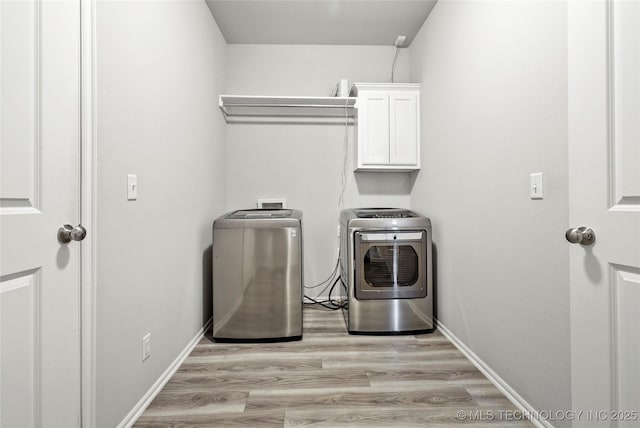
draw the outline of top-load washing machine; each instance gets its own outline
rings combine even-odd
[[[302,211],[290,209],[235,210],[215,220],[213,227],[213,337],[217,340],[293,340],[302,338],[302,274],[303,270],[302,237]]]
[[[390,334],[423,332],[433,330],[432,255],[432,233],[430,220],[411,210],[392,208],[343,209],[340,219],[340,270],[342,281],[343,312],[348,331],[352,333],[385,333]]]

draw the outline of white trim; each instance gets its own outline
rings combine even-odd
[[[130,428],[143,413],[153,400],[176,372],[187,357],[203,337],[205,332],[210,328],[212,324],[211,318],[205,325],[187,345],[184,349],[167,369],[151,387],[121,422],[117,426],[117,428]]]
[[[21,272],[15,275],[11,275],[10,279],[2,280],[0,277],[0,294],[1,294],[32,285],[40,268],[36,268]]]
[[[40,2],[34,2],[34,59],[34,112],[33,120],[34,126],[34,151],[33,155],[34,179],[34,185],[31,189],[31,207],[39,213],[42,206],[42,158],[41,154],[42,148],[42,53],[42,31],[41,10],[42,6]]]
[[[356,92],[363,90],[373,90],[375,91],[380,90],[407,91],[411,91],[420,90],[422,85],[421,83],[396,83],[398,82],[390,83],[364,82],[354,82],[352,87],[352,91],[355,87]]]
[[[607,106],[607,135],[608,195],[610,211],[625,211],[626,205],[621,199],[616,205],[618,186],[616,170],[616,147],[617,139],[616,118],[615,41],[615,13],[613,0],[605,0],[606,6],[606,60],[607,72],[606,76]],[[610,369],[610,409],[619,409],[619,379],[620,374],[618,348],[620,342],[617,318],[618,314],[618,289],[615,277],[616,271],[620,272],[615,265],[609,264],[609,274],[608,279],[605,283],[609,288],[609,347]],[[611,427],[618,427],[620,422],[611,420]]]
[[[81,411],[81,422],[83,427],[91,428],[96,426],[95,416],[96,382],[96,333],[95,329],[96,299],[96,220],[97,172],[96,103],[95,30],[95,0],[80,0],[81,48],[81,80],[81,220],[88,233],[81,245]]]
[[[465,357],[471,361],[477,369],[507,397],[524,415],[539,415],[538,411],[521,396],[504,380],[496,373],[481,359],[472,351],[456,336],[437,319],[437,329],[463,353]],[[537,428],[553,428],[553,425],[543,419],[534,417],[529,419]]]
[[[616,146],[615,99],[615,80],[614,35],[614,9],[613,0],[606,0],[606,42],[607,90],[607,145],[608,167],[608,193],[609,205],[612,209],[616,206],[616,186],[617,188],[615,163],[616,157]]]

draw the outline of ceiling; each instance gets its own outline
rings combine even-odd
[[[404,46],[409,45],[433,8],[437,0],[206,0],[211,11],[227,42],[231,44],[315,44],[338,45],[394,45],[396,38],[401,35],[408,36]]]

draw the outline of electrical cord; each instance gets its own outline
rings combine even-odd
[[[314,289],[326,284],[326,286],[320,291],[316,297],[311,297],[305,294],[304,298],[310,300],[310,302],[304,302],[305,305],[319,305],[327,309],[334,310],[342,309],[346,305],[342,302],[337,300],[333,300],[332,294],[338,281],[344,286],[340,276],[335,277],[338,272],[340,256],[340,249],[338,252],[338,259],[331,274],[323,281],[312,286],[304,286],[305,289]],[[343,148],[343,163],[341,175],[341,190],[338,202],[339,211],[343,208],[344,202],[344,196],[347,180],[348,141],[349,143],[348,132],[348,119],[349,97],[346,98],[344,107],[345,113]],[[319,300],[319,298],[329,287],[328,299]],[[337,85],[335,89],[337,96]]]
[[[320,283],[313,286],[305,286],[305,288],[310,289],[316,288],[324,284],[326,284],[322,290],[317,293],[317,296],[313,297],[303,294],[303,303],[306,305],[318,305],[331,310],[336,310],[341,309],[346,306],[342,302],[333,299],[332,295],[338,282],[345,288],[338,271],[339,265],[339,257],[340,253],[339,251],[338,259],[330,276]],[[318,298],[323,295],[328,288],[329,290],[327,299],[322,299]],[[311,301],[306,303],[304,299]]]
[[[348,147],[348,108],[349,98],[347,97],[345,104],[345,123],[343,145],[343,166],[341,174],[341,192],[339,197],[338,204],[339,211],[343,209],[344,203],[344,193],[346,188],[347,180],[347,175],[346,168],[347,170]]]
[[[305,304],[318,304],[328,309],[340,309],[330,304],[329,300],[320,300],[319,297],[323,295],[327,289],[330,289],[329,293],[330,295],[337,281],[341,279],[338,273],[339,263],[339,256],[333,270],[329,276],[321,282],[312,286],[304,286],[305,289],[314,289],[319,287],[325,285],[323,289],[319,291],[315,297],[311,297],[305,294],[302,296],[306,299],[310,300],[312,302],[310,303],[305,302]],[[327,307],[327,302],[329,304]]]
[[[342,303],[339,301],[334,301],[332,298],[332,293],[334,289],[336,284],[340,281],[341,278],[339,276],[334,282],[332,286],[329,291],[328,298],[329,304],[334,305],[340,308],[342,307]]]
[[[328,282],[322,290],[318,292],[315,298],[317,299],[318,298],[324,294],[327,290],[328,289],[332,286],[332,282]],[[331,278],[331,280],[334,280],[334,278]]]
[[[398,48],[397,46],[396,49],[393,61],[391,73],[391,83],[394,83],[394,77],[395,73],[396,63],[400,50],[399,46]]]
[[[340,308],[325,304],[328,302],[326,301],[319,301],[311,298],[307,296],[304,297],[312,301],[310,302],[304,302],[304,305],[317,305],[332,311],[340,309]]]
[[[345,303],[337,300],[333,300],[332,295],[334,288],[339,281],[342,285],[341,277],[337,277],[332,284],[329,292],[328,299],[324,300],[318,300],[314,298],[304,295],[304,298],[309,300],[312,302],[304,302],[305,305],[310,305],[312,304],[321,306],[327,309],[334,310],[339,310],[346,307]]]
[[[305,284],[304,288],[309,289],[313,289],[323,285],[331,281],[335,275],[338,269],[339,264],[339,260],[337,260],[333,270],[329,276],[326,279],[319,283],[311,286],[306,286]]]

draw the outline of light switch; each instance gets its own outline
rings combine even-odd
[[[530,195],[531,199],[544,199],[543,173],[541,172],[538,173],[534,173],[530,174]]]
[[[132,174],[128,174],[127,177],[127,200],[131,201],[132,200],[137,200],[137,189],[138,191],[137,182],[137,176]]]

